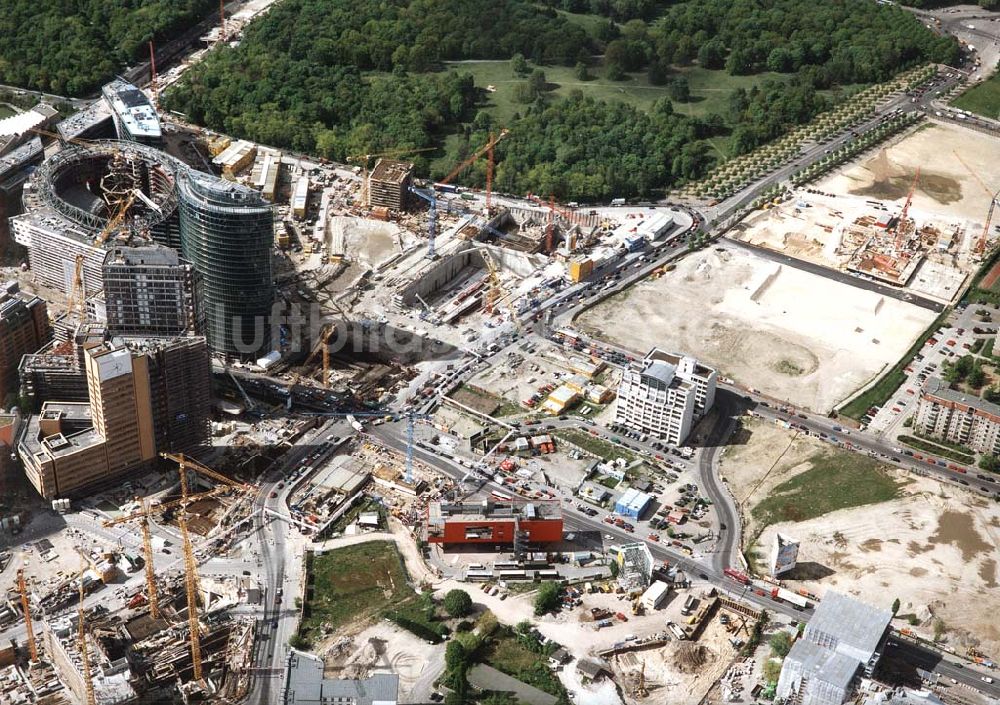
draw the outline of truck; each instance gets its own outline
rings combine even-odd
[[[681,612],[682,615],[689,615],[693,610],[696,603],[696,599],[693,595],[689,594],[686,599],[682,607]]]
[[[667,627],[675,637],[679,640],[686,640],[687,636],[683,629],[678,625],[671,621],[667,621],[666,624]]]
[[[750,580],[749,576],[744,572],[731,568],[725,568],[724,573],[726,576],[744,585],[749,584]]]
[[[353,429],[359,433],[364,432],[364,426],[354,416],[349,414],[346,418],[349,423]]]
[[[775,597],[794,606],[797,609],[807,609],[810,605],[809,601],[805,596],[781,587],[777,588]]]

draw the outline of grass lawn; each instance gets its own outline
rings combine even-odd
[[[899,442],[916,449],[965,464],[970,465],[975,464],[975,457],[968,452],[954,448],[949,448],[932,441],[925,440],[917,437],[906,435],[900,435],[898,438]]]
[[[486,663],[507,674],[552,695],[565,698],[566,694],[562,684],[549,668],[546,656],[533,651],[523,644],[508,630],[497,631],[496,636],[490,640],[480,661]]]
[[[602,100],[619,100],[633,105],[642,110],[649,110],[656,100],[668,95],[668,87],[651,85],[644,71],[628,75],[628,80],[617,82],[604,78],[605,68],[601,62],[589,68],[593,80],[581,81],[577,78],[573,67],[557,66],[543,66],[550,89],[549,96],[568,96],[573,89],[580,89],[586,95]],[[713,112],[725,113],[729,94],[738,87],[748,88],[778,74],[764,73],[753,76],[732,76],[724,71],[703,69],[696,66],[676,68],[674,74],[687,76],[693,98],[689,103],[673,103],[676,112],[698,116]],[[509,123],[516,112],[523,111],[525,106],[514,101],[514,86],[524,80],[513,75],[509,61],[477,61],[473,62],[448,62],[448,68],[473,74],[477,87],[495,86],[496,91],[488,94],[485,109],[494,115],[501,124]]]
[[[6,105],[0,104],[0,120],[5,118],[10,117],[16,114],[15,111]]]
[[[852,453],[824,450],[808,459],[812,467],[776,486],[770,495],[750,510],[752,514],[760,523],[760,531],[771,524],[787,521],[804,521],[841,509],[885,502],[897,496],[900,485],[882,471],[882,465],[874,459]]]
[[[300,632],[307,638],[318,636],[321,625],[328,624],[334,629],[356,619],[375,618],[388,608],[417,602],[420,598],[408,584],[402,559],[393,542],[384,541],[365,543],[338,549],[313,557],[312,564],[311,596],[307,597]]]
[[[985,116],[992,119],[1000,118],[1000,76],[994,74],[993,76],[966,91],[952,102],[955,107]]]
[[[620,457],[630,462],[636,458],[635,454],[599,437],[592,436],[588,433],[574,429],[563,429],[551,433],[556,437],[572,443],[580,448],[600,457],[605,460],[612,460]]]

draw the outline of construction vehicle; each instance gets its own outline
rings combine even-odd
[[[646,686],[644,671],[645,673],[645,661],[642,661],[641,667],[636,686],[633,691],[634,697],[640,698],[644,698],[648,696],[649,692]]]
[[[997,191],[991,198],[989,207],[983,230],[981,235],[975,246],[974,253],[981,255],[985,253],[986,246],[989,230],[997,202],[1000,197],[1000,191]]]
[[[29,658],[32,663],[37,663],[39,659],[37,646],[31,614],[26,582],[23,569],[19,569],[17,575],[17,584],[20,595],[20,600],[26,628],[26,639],[29,652]]]

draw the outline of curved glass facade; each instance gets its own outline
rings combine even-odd
[[[206,329],[209,345],[216,352],[245,359],[255,358],[270,348],[271,309],[274,298],[271,262],[274,234],[273,208],[254,190],[195,172],[189,172],[179,177],[181,252],[202,276]]]

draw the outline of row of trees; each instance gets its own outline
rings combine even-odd
[[[214,8],[213,0],[77,0],[4,0],[0,16],[0,82],[63,95],[78,96],[90,92],[132,60],[145,52],[148,40],[169,38],[188,27]]]

